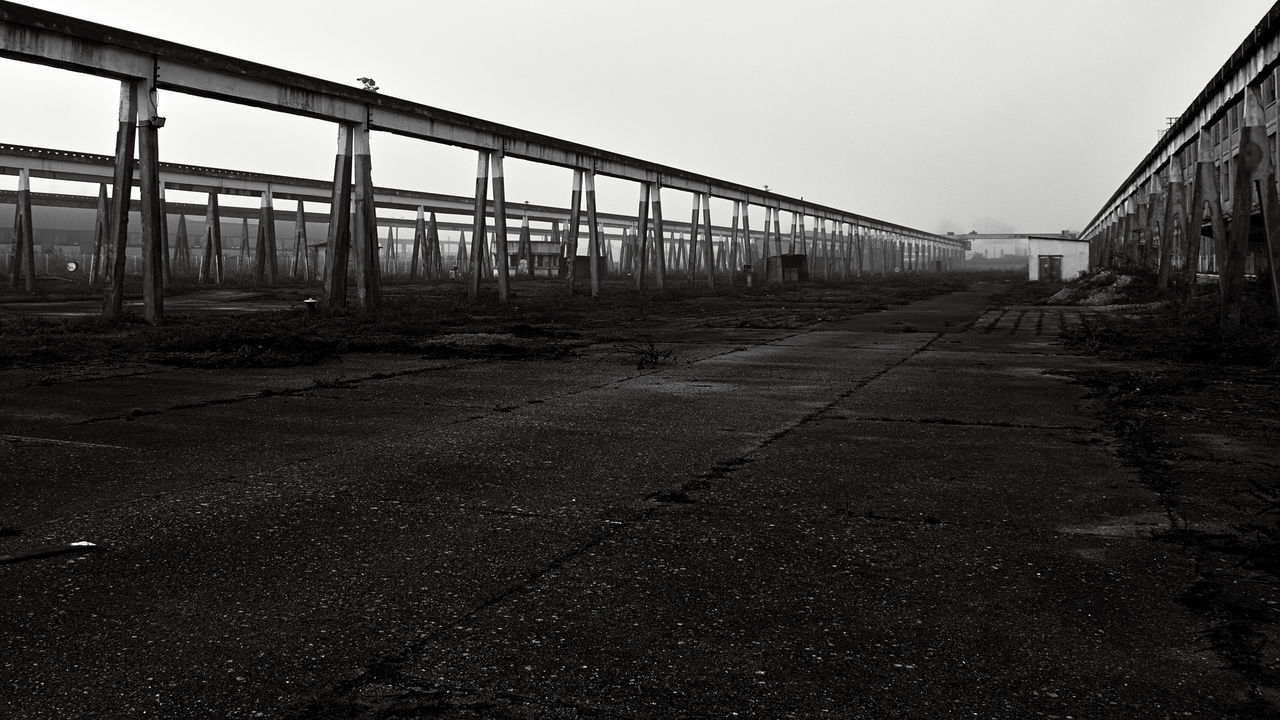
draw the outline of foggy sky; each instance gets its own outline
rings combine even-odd
[[[370,76],[390,95],[821,203],[929,231],[1052,231],[1082,228],[1154,143],[1166,117],[1179,115],[1270,7],[1270,0],[857,0],[766,2],[548,0],[307,2],[222,0],[212,3],[123,0],[33,0],[27,4],[351,85]],[[331,177],[336,130],[333,124],[162,92],[160,152],[165,161],[319,178]],[[0,59],[6,111],[0,114],[0,142],[111,154],[114,146],[118,82]],[[474,152],[380,134],[373,137],[373,177],[378,185],[469,195],[474,191]],[[507,201],[567,205],[570,171],[507,160]],[[600,178],[601,210],[634,213],[638,189],[632,183]],[[684,193],[664,192],[669,217],[683,220],[691,204]],[[731,205],[715,200],[716,223],[722,222]],[[14,177],[0,177],[0,188],[17,187]]]

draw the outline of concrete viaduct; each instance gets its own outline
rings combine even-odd
[[[638,241],[637,283],[644,289],[646,269],[652,264],[653,286],[662,290],[668,265],[666,242],[654,242],[650,261],[649,237],[664,239],[669,228],[660,211],[663,188],[693,194],[695,207],[688,227],[697,244],[690,250],[689,277],[701,275],[714,290],[716,264],[709,198],[728,199],[735,206],[729,241],[748,265],[754,260],[749,237],[762,240],[758,255],[780,259],[784,253],[780,214],[786,212],[801,229],[810,217],[820,242],[840,248],[830,254],[844,257],[883,254],[886,265],[909,252],[930,267],[950,267],[962,260],[963,240],[940,236],[854,213],[444,110],[9,2],[0,2],[0,56],[118,79],[121,83],[119,125],[111,172],[111,190],[106,233],[112,261],[106,268],[105,317],[117,317],[121,313],[130,188],[136,175],[142,228],[144,313],[148,322],[162,323],[164,266],[167,256],[162,199],[164,187],[208,191],[213,208],[218,194],[252,192],[263,196],[263,217],[272,227],[275,198],[328,202],[327,257],[354,257],[358,307],[373,310],[382,304],[376,210],[405,200],[425,207],[430,197],[424,193],[398,194],[372,186],[369,135],[376,130],[477,151],[476,193],[470,200],[472,238],[485,238],[489,216],[493,217],[496,259],[508,259],[508,208],[504,192],[503,161],[508,156],[574,170],[568,210],[550,213],[565,222],[565,253],[577,257],[584,200],[588,257],[602,256],[602,225],[595,198],[595,177],[601,175],[634,181],[640,190],[637,214],[631,223]],[[337,124],[337,148],[333,181],[273,184],[263,178],[231,173],[212,184],[210,174],[160,163],[158,138],[165,121],[159,110],[161,89],[329,121]],[[59,171],[36,164],[15,169],[19,176],[15,271],[25,274],[28,289],[34,274],[30,239],[29,176]],[[327,262],[324,275],[326,305],[333,309],[347,306],[348,262]],[[276,276],[274,237],[260,238],[258,275],[272,283]],[[481,288],[485,243],[472,242],[468,294],[475,298]],[[765,207],[767,220],[761,234],[752,235],[745,210],[752,206]],[[505,303],[509,296],[509,267],[501,261],[495,263],[498,298]],[[591,295],[601,291],[597,263],[589,262]],[[766,261],[770,280],[783,281],[782,263]],[[450,198],[455,214],[467,211]]]
[[[1280,162],[1277,146],[1277,73],[1280,69],[1280,6],[1271,9],[1084,228],[1081,237],[1090,242],[1091,267],[1142,267],[1156,272],[1160,288],[1167,288],[1174,273],[1180,273],[1189,292],[1197,272],[1216,273],[1223,299],[1223,326],[1239,326],[1242,284],[1248,271],[1269,282],[1275,298],[1280,301],[1280,203],[1277,188],[1277,172]]]
[[[166,163],[160,163],[160,183],[163,189],[208,193],[208,207],[160,200],[166,217],[204,217],[205,227],[199,271],[204,282],[221,282],[219,254],[211,251],[217,239],[209,232],[216,218],[257,219],[267,235],[264,245],[275,246],[276,223],[263,222],[266,208],[279,200],[328,204],[333,183],[329,181]],[[926,241],[911,236],[902,242],[868,224],[850,238],[816,232],[811,248],[804,227],[793,214],[790,236],[783,246],[788,253],[808,254],[824,279],[840,279],[897,267],[919,269],[941,261],[942,255],[929,250]],[[434,221],[435,214],[461,218],[474,212],[474,198],[377,187],[373,190],[378,210],[421,211],[417,221],[384,213],[376,218],[378,226],[415,228],[414,252],[422,251],[422,262],[411,262],[409,275],[412,280],[421,266],[424,276],[434,279],[443,272],[441,265],[428,262],[433,238],[436,260],[442,259],[437,233],[442,229],[466,234],[471,223]],[[0,173],[97,184],[110,185],[115,161],[111,156],[0,144]],[[765,232],[713,224],[718,269],[724,273],[761,255],[766,242]],[[604,244],[616,242],[623,251],[618,263],[633,271],[639,255],[636,239],[637,217],[601,212],[597,216]],[[521,240],[527,235],[558,243],[570,209],[524,203],[518,210],[522,217]],[[686,270],[689,256],[687,245],[698,230],[691,222],[666,220],[664,246],[672,249],[666,267]],[[51,207],[98,208],[97,227],[107,227],[107,203],[96,197],[30,193],[24,202]],[[265,198],[259,210],[218,204],[220,194]],[[172,255],[180,267],[186,255],[185,233],[180,229]],[[294,248],[276,250],[277,259],[297,255],[297,242],[304,239],[295,220]],[[91,282],[96,282],[99,253],[97,244],[89,259]],[[329,214],[304,213],[306,224],[328,223]],[[18,204],[17,193],[0,191],[0,203]],[[255,272],[265,272],[270,263],[257,261],[263,254],[254,251]],[[496,218],[493,201],[487,201],[486,218]],[[648,271],[656,271],[656,253],[649,253]],[[540,224],[525,234],[525,228],[530,222]],[[134,202],[131,211],[140,211],[140,202]],[[458,268],[468,269],[464,257]],[[166,264],[166,283],[171,272]]]

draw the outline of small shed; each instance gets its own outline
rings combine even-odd
[[[809,280],[809,273],[807,265],[807,255],[801,254],[784,254],[780,256],[770,256],[765,259],[764,280],[769,281],[775,278],[779,261],[781,264],[783,281],[789,282]]]
[[[1060,236],[1050,236],[1030,235],[1028,239],[1028,276],[1030,281],[1057,281],[1070,280],[1087,271],[1089,263],[1089,242],[1083,239]]]
[[[591,265],[591,261],[589,256],[582,255],[574,257],[574,273],[575,279],[582,279],[590,277]],[[603,257],[596,257],[596,264],[598,277],[603,278],[607,276],[607,259]]]

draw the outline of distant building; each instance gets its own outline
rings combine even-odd
[[[1029,246],[1028,279],[1033,280],[1055,281],[1070,280],[1089,269],[1089,242],[1076,237],[1031,235],[1028,239]]]
[[[562,243],[547,240],[531,239],[531,246],[533,267],[522,267],[520,263],[518,243],[508,242],[509,266],[513,272],[524,272],[536,277],[560,277],[564,272],[565,264],[563,260],[564,248]]]
[[[1088,243],[1080,241],[1076,232],[1064,231],[1056,234],[1024,233],[973,233],[957,236],[970,242],[966,253],[964,270],[1025,270],[1031,280],[1046,279],[1069,280],[1088,268]]]

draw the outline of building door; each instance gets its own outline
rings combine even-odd
[[[1042,281],[1062,281],[1062,255],[1038,255],[1039,267],[1038,279]]]

